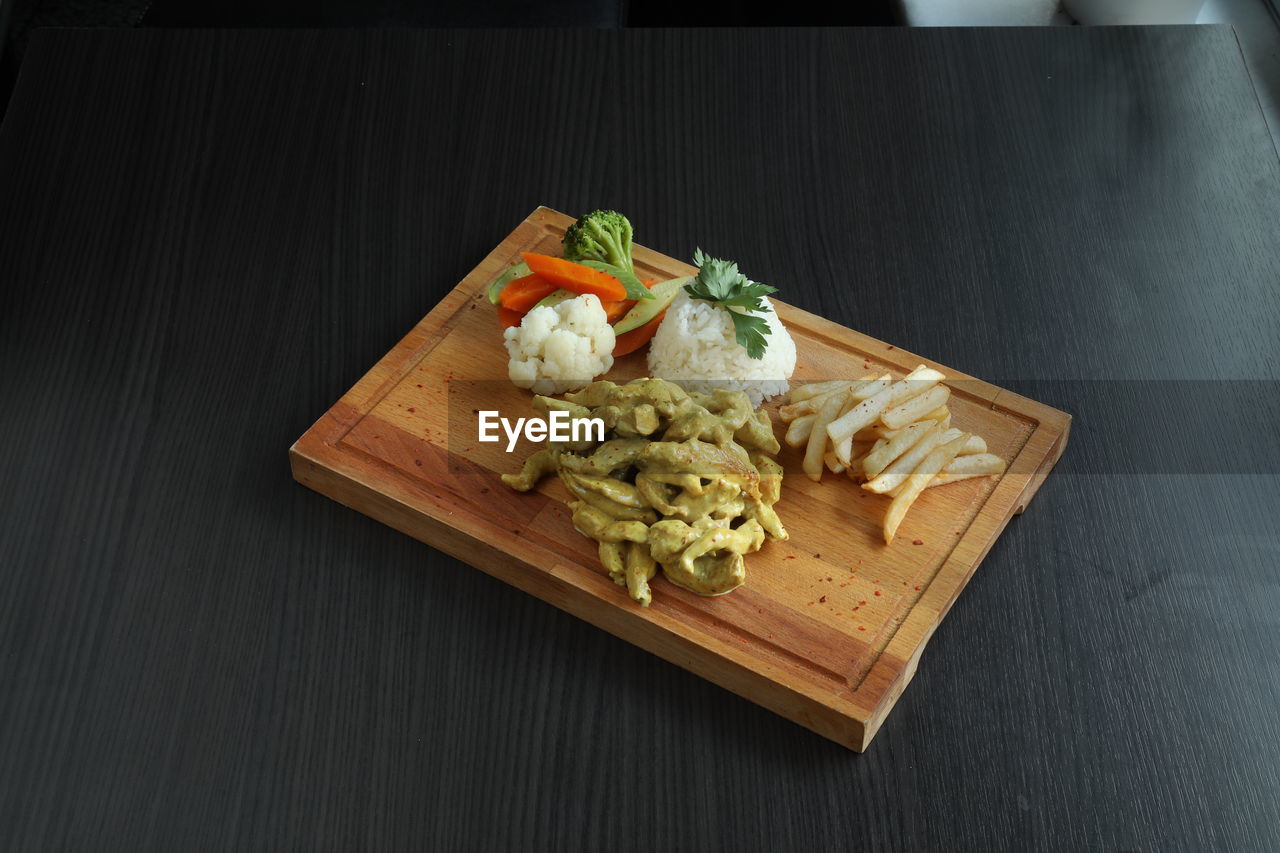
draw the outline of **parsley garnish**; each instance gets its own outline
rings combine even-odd
[[[690,298],[703,300],[723,306],[734,323],[736,341],[746,349],[750,359],[762,359],[767,345],[765,338],[771,331],[764,317],[760,313],[767,309],[762,300],[767,294],[776,292],[776,288],[750,280],[740,272],[737,263],[710,257],[697,248],[694,255],[694,263],[700,270],[693,281],[684,287]]]

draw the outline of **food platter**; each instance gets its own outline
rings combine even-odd
[[[800,451],[784,447],[778,458],[786,470],[778,509],[791,535],[787,541],[770,542],[747,560],[747,583],[725,595],[703,598],[656,577],[652,605],[639,608],[600,566],[594,542],[574,531],[563,485],[553,477],[523,495],[506,487],[499,475],[516,471],[533,446],[524,441],[514,450],[476,440],[478,411],[528,414],[531,395],[507,381],[505,350],[486,290],[522,253],[554,251],[574,218],[540,207],[521,224],[292,446],[289,459],[297,481],[857,751],[865,749],[915,672],[926,642],[1013,515],[1023,511],[1067,445],[1070,416],[775,300],[778,315],[796,342],[798,356],[793,385],[883,370],[900,379],[922,364],[945,373],[955,425],[984,436],[988,450],[1005,461],[1005,473],[928,489],[916,502],[891,545],[879,535],[884,502],[843,477],[814,482],[800,473]],[[687,265],[637,245],[633,254],[637,273],[665,280],[697,272]],[[643,351],[620,358],[605,378],[621,381],[647,375]]]

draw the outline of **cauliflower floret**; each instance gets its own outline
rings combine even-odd
[[[599,298],[591,294],[585,294],[551,306],[535,307],[524,316],[520,326],[506,329],[504,333],[505,345],[509,355],[508,373],[512,382],[537,394],[552,395],[582,388],[612,367],[615,335]]]

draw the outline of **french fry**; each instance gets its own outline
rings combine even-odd
[[[865,380],[858,383],[850,389],[850,399],[856,402],[860,402],[876,394],[880,390],[879,381],[884,380],[887,384],[891,379],[891,375],[885,374],[882,376],[873,378],[869,380]]]
[[[871,384],[880,386],[880,390],[872,396],[862,400],[826,427],[826,434],[833,444],[837,458],[847,466],[851,461],[850,456],[853,436],[864,428],[871,425],[898,392],[897,383],[890,385],[887,377],[882,377]]]
[[[930,392],[945,378],[943,374],[933,369],[920,364],[897,385],[901,390],[889,402],[886,411],[891,410],[903,403],[910,400],[916,399]],[[894,428],[900,428],[904,423]],[[922,418],[913,418],[917,420]]]
[[[811,414],[796,418],[790,422],[785,435],[784,440],[788,446],[796,448],[807,444],[816,415]]]
[[[875,375],[871,374],[858,380],[821,383],[805,386],[792,392],[790,403],[779,408],[779,417],[786,422],[800,416],[816,413],[832,394],[847,394],[856,401],[865,398],[862,388],[875,379]],[[814,386],[827,386],[819,390],[810,392]]]
[[[830,391],[804,400],[779,407],[779,417],[784,421],[789,421],[802,416],[816,414],[827,401],[838,395],[843,398],[847,398],[849,387],[847,387]]]
[[[807,476],[816,481],[821,481],[824,460],[824,454],[828,443],[827,424],[836,417],[845,400],[840,393],[829,396],[818,413],[813,423],[802,467]]]
[[[849,463],[849,446],[852,436],[875,422],[885,411],[921,394],[927,394],[944,376],[937,371],[922,365],[914,370],[904,379],[887,386],[864,400],[828,427],[828,434],[835,447],[837,456],[845,465]],[[936,403],[922,409],[921,413],[936,407]],[[916,417],[895,426],[904,426]],[[885,381],[883,377],[876,382]]]
[[[984,458],[989,455],[985,451],[986,447],[985,442],[981,437],[969,433],[960,453],[929,485],[939,485],[968,477],[947,478],[944,482],[937,482],[949,468],[958,471],[970,470],[968,466],[964,464],[964,460]],[[895,498],[905,488],[905,480],[885,493]],[[989,462],[974,464],[975,470],[989,465]],[[1001,463],[1000,471],[985,473],[998,473],[1003,470],[1003,462],[996,457],[990,457]],[[971,476],[981,476],[984,474],[975,474]]]
[[[895,460],[910,449],[936,425],[937,421],[918,421],[896,431],[891,439],[883,439],[873,447],[863,460],[863,473],[869,479],[874,479]]]
[[[854,399],[854,390],[850,389],[833,419],[837,419],[847,412],[857,404],[857,400]]]
[[[925,488],[1004,472],[1004,460],[987,452],[986,442],[980,437],[954,429],[948,404],[951,389],[940,384],[945,377],[939,371],[920,365],[902,380],[893,381],[891,375],[868,374],[855,381],[836,380],[806,384],[793,390],[789,404],[778,409],[781,419],[789,424],[784,439],[790,447],[804,447],[803,471],[812,479],[820,480],[824,469],[845,474],[856,481],[866,479],[861,488],[893,497],[883,523],[885,543],[890,543],[907,512]]]
[[[889,492],[905,481],[931,451],[942,444],[949,442],[964,435],[959,430],[945,429],[938,423],[911,448],[880,473],[876,478],[862,486],[866,490],[882,494]]]
[[[863,376],[856,380],[834,380],[811,383],[792,389],[790,396],[790,403],[796,403],[835,391],[845,389],[862,381],[874,379],[876,374],[871,373]]]
[[[967,435],[961,435],[932,449],[916,469],[911,473],[901,492],[893,499],[885,518],[883,529],[886,544],[891,544],[897,529],[911,505],[928,486],[933,477],[958,455],[967,440]]]
[[[884,412],[881,416],[881,423],[892,429],[899,429],[919,419],[929,412],[945,404],[949,398],[950,392],[948,387],[934,384],[921,393]]]
[[[805,384],[791,389],[789,397],[789,403],[796,403],[848,387],[850,380],[830,380]]]
[[[905,401],[916,398],[928,392],[945,378],[943,374],[933,369],[923,365],[919,365],[902,380],[896,384],[900,391],[890,402],[886,409],[891,409]]]
[[[929,487],[939,486],[972,478],[1000,474],[1004,472],[1006,465],[1000,457],[985,452],[969,455],[961,455],[956,457],[936,475],[930,483]]]
[[[908,374],[907,379],[914,381],[931,383],[924,387],[924,390],[945,379],[945,375],[935,369],[920,364]]]
[[[878,423],[863,430],[860,435],[874,435],[887,440],[891,440],[900,433],[902,429],[891,429],[882,423]],[[950,426],[950,414],[945,406],[934,410],[920,418],[915,422],[942,421],[944,430]]]
[[[953,475],[958,476],[964,474],[985,475],[1002,473],[1005,469],[1005,463],[1000,457],[990,453],[984,452],[968,455],[961,454],[941,470],[940,475]]]

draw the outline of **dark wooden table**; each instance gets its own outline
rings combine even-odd
[[[946,30],[936,31],[275,32],[49,31],[34,38],[0,134],[0,842],[2,850],[519,848],[636,849],[1276,849],[1280,844],[1280,466],[1276,446],[1280,326],[1280,168],[1230,29]],[[794,304],[1073,412],[1077,423],[1066,457],[1025,515],[1013,521],[927,649],[918,674],[869,751],[860,757],[291,482],[285,456],[290,444],[534,206],[574,211],[613,205],[631,215],[645,244],[687,258],[696,245],[735,258]]]

